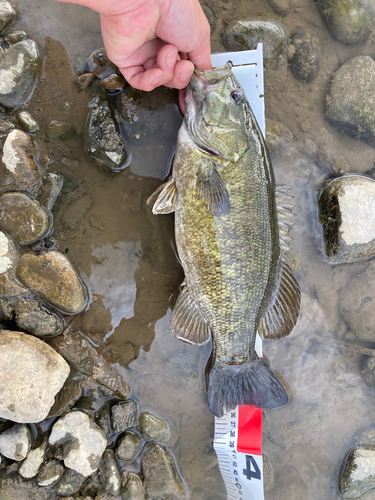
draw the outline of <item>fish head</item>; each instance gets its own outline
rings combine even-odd
[[[186,92],[186,100],[185,123],[190,136],[199,149],[215,157],[216,161],[228,160],[234,162],[238,160],[248,148],[250,143],[249,126],[249,107],[243,90],[233,74],[231,64],[229,63],[223,66],[202,72],[195,68]]]

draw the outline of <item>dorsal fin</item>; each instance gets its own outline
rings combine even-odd
[[[171,213],[175,211],[176,203],[176,189],[175,182],[172,176],[167,182],[163,184],[148,198],[147,203],[148,206],[153,206],[153,214],[166,214]]]
[[[184,287],[180,293],[171,316],[171,325],[173,333],[176,337],[184,342],[195,345],[204,345],[210,340],[211,332],[209,324],[201,315],[195,303],[191,298],[186,287]]]
[[[206,173],[202,168],[197,177],[197,195],[208,205],[208,209],[215,215],[227,215],[230,209],[229,196],[224,182],[220,174],[217,170],[213,162]]]

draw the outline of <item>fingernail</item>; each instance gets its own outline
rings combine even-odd
[[[157,85],[157,84],[161,79],[163,77],[163,73],[161,74],[155,78],[152,82],[152,85]]]
[[[177,52],[176,50],[172,50],[166,57],[166,63],[168,67],[170,67],[174,66],[176,61]]]
[[[184,81],[185,79],[185,81],[189,80],[192,74],[192,71],[190,70],[186,70],[180,73],[180,79]]]

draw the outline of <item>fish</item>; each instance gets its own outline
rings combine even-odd
[[[276,184],[270,159],[263,136],[243,90],[233,74],[232,67],[230,63],[223,66],[202,72],[195,69],[186,91],[184,120],[179,130],[171,177],[147,200],[154,214],[175,213],[175,237],[178,254],[184,270],[185,278],[171,316],[172,331],[177,338],[192,345],[204,345],[212,339],[212,353],[206,368],[206,378],[209,409],[217,418],[240,405],[250,405],[261,408],[280,407],[288,402],[287,392],[269,367],[256,353],[255,346],[257,331],[264,340],[282,338],[289,334],[296,323],[300,307],[300,289],[290,265],[290,230],[294,224],[292,197],[286,185]]]

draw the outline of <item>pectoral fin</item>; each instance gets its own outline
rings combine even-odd
[[[197,345],[205,345],[210,339],[211,333],[209,324],[201,315],[195,303],[191,298],[186,286],[181,292],[178,298],[174,309],[172,313],[171,321],[172,331],[177,338],[187,343]]]
[[[148,198],[147,203],[148,206],[153,206],[153,214],[166,214],[174,212],[176,207],[176,189],[175,182],[172,176],[167,182],[163,184]]]
[[[208,206],[209,210],[216,215],[226,215],[229,213],[230,205],[228,192],[224,182],[220,174],[213,163],[207,172],[202,171],[198,172],[197,179],[197,194]]]

